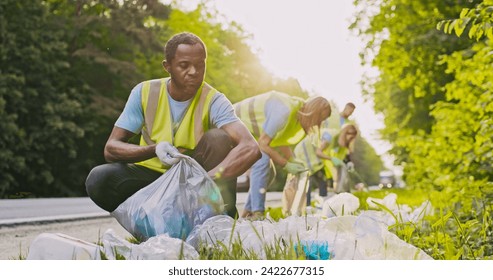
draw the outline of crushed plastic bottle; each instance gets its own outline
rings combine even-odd
[[[309,260],[328,260],[331,258],[331,254],[329,250],[329,245],[327,241],[313,240],[301,240],[299,244],[300,245],[304,253],[306,259]],[[298,244],[295,244],[294,248],[297,253],[299,252],[298,245]]]

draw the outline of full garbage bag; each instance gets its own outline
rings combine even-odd
[[[207,219],[213,216],[224,213],[224,203],[218,187],[203,168],[192,158],[182,155],[180,161],[152,183],[138,191],[126,200],[111,213],[124,228],[139,240],[146,240],[150,237],[162,234],[167,234],[171,237],[185,239],[195,226],[201,224]]]

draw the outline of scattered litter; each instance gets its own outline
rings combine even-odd
[[[324,203],[322,207],[322,214],[327,217],[332,217],[346,215],[350,215],[354,213],[358,209],[360,205],[359,199],[351,193],[347,193],[343,193],[337,194],[327,199]]]
[[[96,244],[87,242],[61,233],[42,233],[34,239],[30,246],[28,255],[25,259],[30,260],[96,260],[100,259],[100,247]]]
[[[300,242],[300,246],[302,247],[302,250],[306,259],[309,260],[329,260],[330,258],[330,253],[328,243],[327,241],[309,240],[304,240]],[[298,252],[298,244],[295,244],[295,251]]]
[[[197,251],[192,246],[177,238],[172,238],[165,234],[163,234],[150,238],[146,241],[139,244],[133,244],[117,236],[113,230],[109,229],[104,234],[102,238],[103,251],[107,259],[115,260],[122,257],[127,260],[167,260],[190,259],[198,259],[199,255]]]
[[[407,222],[413,222],[415,223],[421,220],[426,216],[433,214],[433,208],[431,204],[428,200],[423,202],[420,206],[414,209],[404,204],[397,204],[397,195],[393,193],[390,193],[382,199],[367,197],[367,203],[370,208],[379,209],[379,211],[371,210],[361,211],[361,214],[380,222],[388,226],[393,225],[398,222],[402,223]]]
[[[187,242],[195,246],[201,244],[210,247],[225,245],[228,250],[232,249],[231,242],[241,242],[244,250],[256,252],[261,259],[266,257],[265,248],[269,246],[286,246],[290,244],[306,244],[316,242],[320,244],[327,244],[327,252],[331,259],[339,260],[366,259],[384,260],[391,259],[403,260],[422,259],[433,259],[420,249],[399,239],[396,235],[388,231],[383,224],[365,216],[356,216],[346,215],[346,216],[327,218],[290,216],[277,222],[268,219],[261,221],[254,221],[240,220],[236,221],[226,216],[218,216],[210,218],[191,233]],[[318,248],[323,250],[323,246]]]
[[[225,215],[212,216],[193,228],[185,241],[165,234],[159,234],[139,244],[133,244],[117,236],[113,230],[108,230],[101,239],[102,247],[61,234],[43,234],[37,237],[30,247],[28,259],[99,259],[103,256],[108,259],[148,260],[153,259],[199,259],[198,249],[202,246],[224,250],[234,250],[233,243],[240,244],[245,252],[254,253],[257,258],[267,259],[267,250],[277,247],[283,249],[293,248],[298,254],[303,253],[306,259],[327,260],[411,260],[416,259],[427,260],[432,258],[419,248],[405,242],[389,231],[388,226],[396,222],[394,216],[399,217],[403,222],[408,221],[415,222],[432,213],[433,209],[428,200],[414,210],[406,205],[397,205],[395,196],[388,196],[380,200],[369,198],[377,208],[377,203],[386,207],[388,211],[366,210],[354,215],[359,205],[359,200],[350,193],[341,193],[330,198],[325,202],[323,212],[333,209],[326,215],[289,216],[276,222],[268,216],[263,221],[252,221],[244,219],[235,220]]]

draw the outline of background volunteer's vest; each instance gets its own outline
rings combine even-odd
[[[304,104],[303,100],[297,97],[290,96],[284,93],[273,91],[271,91],[266,93],[251,97],[239,102],[234,105],[236,114],[243,122],[255,138],[258,140],[263,131],[263,125],[265,121],[265,113],[264,111],[265,105],[268,99],[274,96],[283,102],[291,111],[286,124],[273,138],[270,144],[271,147],[286,146],[294,145],[300,142],[306,135],[301,125],[297,119],[297,112]]]
[[[205,131],[209,130],[209,108],[213,95],[218,91],[204,83],[201,85],[188,108],[174,135],[171,113],[169,106],[167,87],[167,83],[170,78],[163,79],[152,80],[143,82],[141,94],[141,99],[145,122],[140,140],[140,146],[145,146],[164,141],[171,143],[176,147],[188,150],[193,150],[201,138]],[[137,164],[159,172],[165,172],[166,168],[156,156],[150,159],[136,163]]]
[[[319,146],[321,142],[319,133],[311,133],[306,137],[298,144],[296,146],[294,150],[294,154],[296,158],[302,160],[305,165],[311,172],[313,174],[318,171],[324,167],[323,160],[316,155],[316,150]]]
[[[330,145],[326,149],[324,152],[326,151],[326,152],[330,157],[334,157],[339,159],[342,160],[345,158],[348,151],[348,148],[340,146],[338,140],[340,135],[340,131],[339,131],[332,137]],[[324,160],[323,162],[324,166],[324,170],[327,178],[332,178],[332,173],[335,167],[334,166],[331,160]]]

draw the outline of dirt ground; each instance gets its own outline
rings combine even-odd
[[[97,242],[106,230],[113,229],[120,237],[125,238],[131,235],[112,217],[102,218],[60,223],[56,223],[33,225],[26,225],[14,227],[0,227],[0,260],[14,260],[27,257],[29,247],[33,240],[41,233],[61,233],[90,242]]]

